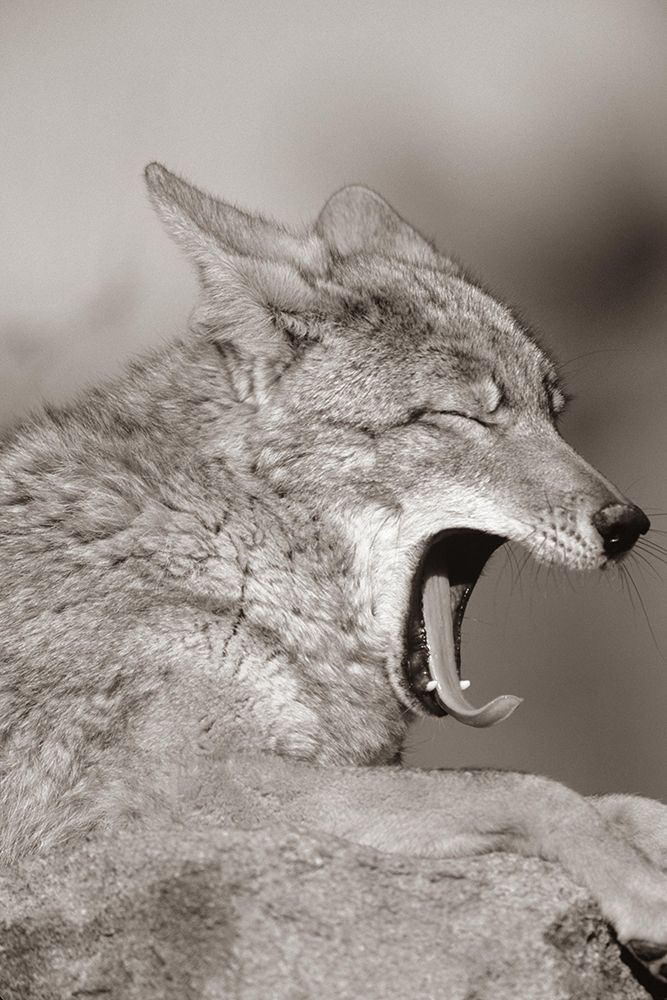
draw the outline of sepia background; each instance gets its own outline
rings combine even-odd
[[[560,361],[573,399],[563,432],[576,447],[654,517],[653,538],[627,564],[633,582],[615,573],[573,577],[527,564],[521,571],[501,552],[494,558],[469,607],[464,634],[464,662],[474,703],[510,691],[527,699],[512,719],[490,731],[471,731],[452,721],[421,723],[411,735],[410,760],[426,766],[490,765],[545,772],[585,791],[622,790],[667,798],[667,470],[667,8],[655,0],[432,0],[232,2],[9,1],[0,9],[0,218],[0,427],[9,425],[44,399],[62,399],[146,347],[183,332],[196,282],[146,205],[140,172],[154,158],[228,199],[296,223],[313,218],[328,195],[347,181],[369,183],[444,249],[452,249],[533,323]]]

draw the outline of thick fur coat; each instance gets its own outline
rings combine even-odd
[[[505,848],[558,860],[594,894],[619,935],[660,976],[667,947],[667,810],[655,803],[618,797],[591,802],[544,778],[487,772],[422,773],[395,767],[409,720],[427,711],[477,716],[469,705],[436,697],[422,647],[411,651],[406,632],[415,580],[430,542],[448,533],[521,542],[537,559],[579,569],[599,569],[620,557],[648,527],[647,518],[562,440],[555,425],[564,400],[554,365],[512,312],[412,229],[377,195],[361,187],[346,188],[330,199],[313,228],[297,233],[207,196],[155,164],[147,169],[148,190],[160,216],[198,268],[202,290],[188,338],[131,365],[123,377],[86,393],[69,407],[48,408],[10,436],[0,453],[0,848],[5,859],[62,844],[95,829],[196,810],[206,800],[227,821],[260,823],[273,814],[386,850],[441,856]],[[453,617],[464,613],[463,588],[451,583]]]

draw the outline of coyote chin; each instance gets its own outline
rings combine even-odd
[[[474,727],[495,724],[515,709],[519,700],[506,694],[479,708],[470,704],[459,679],[461,622],[471,592],[490,555],[508,539],[523,544],[538,561],[597,571],[622,558],[649,527],[648,519],[560,438],[555,422],[565,403],[554,365],[509,310],[411,228],[379,196],[362,187],[347,187],[330,198],[313,227],[298,233],[214,199],[153,163],[146,171],[149,194],[164,223],[198,268],[202,291],[187,338],[132,364],[122,378],[89,391],[68,408],[48,408],[13,434],[0,455],[1,849],[4,860],[74,840],[96,828],[145,821],[207,801],[224,822],[258,823],[273,815],[387,851],[439,857],[507,849],[560,862],[595,898],[623,941],[657,975],[667,980],[667,808],[647,800],[616,796],[587,800],[555,782],[532,775],[490,772],[422,772],[395,766],[408,722],[418,715],[450,716]]]

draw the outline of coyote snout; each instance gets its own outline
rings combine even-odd
[[[520,418],[505,429],[503,436],[496,443],[492,461],[488,455],[486,467],[491,469],[484,495],[487,511],[472,527],[493,532],[526,546],[538,561],[559,564],[568,569],[579,570],[600,569],[621,559],[650,527],[650,522],[642,510],[624,497],[616,488],[563,440],[552,423],[545,418],[535,421],[527,429],[524,419]]]

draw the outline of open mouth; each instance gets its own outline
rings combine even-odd
[[[501,696],[478,709],[472,706],[464,695],[460,674],[461,629],[464,612],[473,589],[491,554],[506,540],[502,537],[474,530],[446,530],[428,541],[413,580],[405,632],[403,668],[406,681],[411,691],[430,714],[441,715],[448,714],[465,724],[477,727],[488,727],[508,717],[522,700],[510,695]]]

